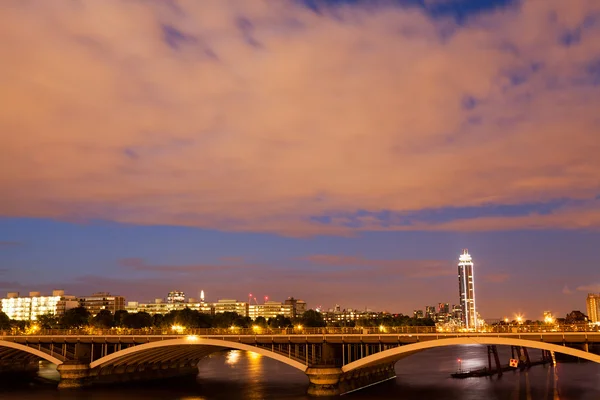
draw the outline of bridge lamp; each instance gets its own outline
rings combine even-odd
[[[379,327],[379,331],[385,333],[386,331],[386,329],[384,325],[380,325]]]
[[[299,323],[296,327],[297,330],[301,331],[303,328],[304,327],[300,324]]]
[[[191,341],[196,341],[198,340],[198,336],[194,335],[188,335],[187,337],[186,335],[186,340]]]
[[[519,315],[517,315],[516,318],[517,323],[521,324],[523,321],[523,316]]]
[[[183,326],[179,325],[174,325],[170,328],[174,331],[179,334],[183,333],[183,332],[185,328]]]
[[[255,333],[259,333],[261,328],[260,327],[259,325],[253,325],[253,327],[252,328]]]

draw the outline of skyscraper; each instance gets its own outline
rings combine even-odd
[[[590,293],[587,297],[586,303],[587,307],[587,311],[588,317],[590,322],[597,323],[595,322],[600,322],[600,294],[594,294]]]
[[[462,314],[462,322],[464,327],[469,330],[477,330],[477,318],[475,300],[474,273],[472,259],[467,250],[468,249],[464,249],[462,254],[459,256],[458,271],[459,289],[460,303]]]

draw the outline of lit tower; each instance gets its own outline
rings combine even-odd
[[[460,304],[462,312],[462,322],[464,327],[469,330],[477,330],[477,320],[475,300],[474,275],[472,258],[469,254],[467,249],[463,249],[463,254],[459,255],[458,272],[459,288]]]

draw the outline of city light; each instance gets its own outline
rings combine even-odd
[[[297,330],[300,331],[304,328],[303,327],[301,324],[298,324],[296,327]]]
[[[252,328],[255,333],[260,333],[261,331],[261,327],[258,325],[253,325]]]
[[[183,326],[179,325],[175,325],[171,326],[171,328],[172,330],[179,334],[184,333],[182,332],[186,329]]]
[[[523,316],[518,314],[519,315],[516,315],[515,319],[517,323],[522,324],[524,319],[524,317]]]
[[[186,340],[191,341],[197,341],[199,339],[198,336],[194,335],[188,335],[187,337],[186,335]]]
[[[381,325],[379,327],[379,331],[383,333],[387,332],[386,331],[386,330],[385,326]]]

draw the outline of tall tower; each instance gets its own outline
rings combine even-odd
[[[590,322],[596,323],[600,321],[600,294],[594,294],[590,293],[587,297],[586,302],[587,310],[587,314]]]
[[[469,330],[477,330],[477,320],[475,300],[474,272],[472,259],[467,249],[463,249],[463,254],[459,255],[458,271],[459,289],[460,303],[462,314],[462,322],[464,327]]]

